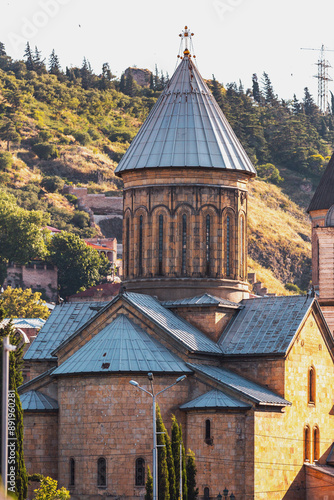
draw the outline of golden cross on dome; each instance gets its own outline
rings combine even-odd
[[[182,42],[184,39],[185,43],[185,50],[188,50],[188,39],[191,40],[191,37],[194,36],[194,35],[186,25],[183,31],[182,29],[182,33],[178,35],[182,38]]]

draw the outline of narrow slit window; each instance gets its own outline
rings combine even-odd
[[[313,461],[319,460],[320,452],[319,446],[320,444],[319,433],[319,429],[316,425],[313,430]]]
[[[186,273],[186,268],[187,248],[187,216],[184,214],[182,217],[182,257],[181,272],[184,276]]]
[[[210,266],[211,250],[210,246],[211,240],[210,236],[211,226],[211,222],[210,217],[211,216],[207,215],[206,220],[206,276],[210,276]]]
[[[211,439],[211,422],[208,418],[205,422],[205,440],[207,441]]]
[[[228,216],[226,220],[226,275],[229,276],[230,276],[230,217]]]
[[[143,273],[143,216],[141,215],[139,219],[139,250],[138,254],[139,264],[138,269],[139,267],[139,275],[141,276]]]
[[[136,461],[135,482],[136,486],[145,486],[145,460],[142,458],[137,458]]]
[[[129,275],[129,268],[130,250],[130,229],[129,218],[127,218],[126,223],[126,272],[127,278]]]
[[[107,485],[107,476],[106,459],[102,457],[101,456],[98,460],[97,465],[97,486],[100,487],[106,487]]]
[[[244,267],[244,226],[243,219],[241,216],[240,223],[240,276],[243,277],[244,275],[243,269]]]
[[[163,215],[159,215],[159,221],[158,250],[158,274],[161,275],[163,274],[163,248],[164,244],[163,233]]]
[[[208,487],[205,487],[204,490],[204,500],[209,500],[210,496],[210,491]]]
[[[316,398],[316,379],[315,370],[312,366],[309,370],[308,390],[308,403],[311,404],[315,404]]]
[[[70,476],[69,486],[75,487],[75,460],[72,458],[70,458],[69,467],[69,478]]]
[[[304,430],[304,461],[306,462],[310,462],[310,429],[307,425]]]

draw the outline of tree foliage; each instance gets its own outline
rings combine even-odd
[[[45,302],[41,298],[41,292],[34,292],[29,288],[24,290],[21,288],[11,288],[9,285],[0,297],[0,307],[2,306],[7,317],[12,318],[38,318],[47,319],[50,313]]]
[[[50,244],[50,260],[58,267],[58,281],[60,288],[60,293],[64,298],[98,283],[101,279],[107,275],[110,270],[110,263],[104,254],[99,255],[97,251],[89,247],[79,236],[67,232],[64,232],[54,235]]]
[[[46,477],[41,479],[41,484],[39,488],[34,491],[34,500],[70,500],[70,494],[68,490],[64,487],[57,489],[58,485],[58,482],[50,477]]]
[[[0,371],[2,375],[3,351],[3,338],[9,334],[10,343],[17,347],[16,351],[9,353],[9,389],[15,393],[15,474],[15,493],[18,500],[25,500],[27,496],[28,478],[24,462],[23,441],[23,413],[19,395],[16,389],[23,383],[22,368],[23,345],[19,346],[22,344],[20,336],[16,335],[10,322],[6,326],[0,329]],[[0,321],[6,316],[4,310],[0,307]]]

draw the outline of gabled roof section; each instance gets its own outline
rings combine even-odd
[[[81,373],[139,372],[187,373],[192,372],[184,362],[147,333],[124,314],[120,314],[109,324],[81,348],[77,351],[54,371],[52,375],[57,375]]]
[[[34,329],[43,328],[41,327],[45,324],[46,320],[39,318],[4,318],[0,323],[0,328],[5,326],[11,321],[13,322],[12,323],[15,328]]]
[[[270,390],[244,378],[237,374],[225,369],[218,367],[205,365],[193,364],[188,363],[188,366],[192,369],[207,376],[211,379],[219,383],[224,387],[228,388],[235,392],[260,405],[277,406],[287,406],[292,404]]]
[[[330,160],[315,192],[309,206],[307,210],[308,213],[312,211],[319,210],[328,210],[334,203],[334,188],[333,190],[334,182],[334,154]]]
[[[83,302],[81,303],[68,303],[56,306],[24,356],[24,360],[55,360],[51,353],[55,349],[65,340],[73,334],[78,329],[84,325],[87,321],[98,313],[108,302]]]
[[[285,356],[292,342],[294,337],[314,302],[314,299],[306,296],[276,296],[268,297],[248,299],[244,299],[241,303],[244,307],[234,316],[224,332],[219,342],[224,354],[229,355],[257,355],[272,354]]]
[[[186,53],[181,62],[144,123],[114,172],[119,174],[125,171],[138,169],[164,167],[192,167],[215,168],[241,171],[254,176],[256,172],[247,155],[193,62]]]
[[[182,318],[176,315],[171,311],[162,306],[160,302],[148,295],[127,292],[122,296],[143,314],[165,331],[174,339],[185,346],[190,351],[199,353],[222,354],[220,347],[199,330]]]
[[[58,402],[52,398],[44,394],[39,391],[32,390],[20,395],[21,404],[24,411],[37,411],[35,412],[44,411],[53,411],[58,410]]]
[[[164,301],[160,303],[165,307],[170,308],[188,306],[225,306],[235,308],[237,309],[241,307],[240,304],[232,302],[226,299],[216,297],[206,293],[199,296],[188,298],[176,300]]]
[[[238,399],[228,395],[218,390],[212,390],[202,395],[195,399],[180,406],[180,409],[184,410],[195,409],[206,409],[204,408],[217,409],[219,408],[224,409],[248,409],[252,406]]]

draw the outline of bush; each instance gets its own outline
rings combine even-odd
[[[58,176],[46,176],[48,177],[44,177],[41,183],[41,186],[46,189],[49,193],[51,193],[59,191],[63,188],[65,183],[63,179]]]
[[[43,143],[49,141],[52,137],[52,135],[49,130],[41,130],[38,135],[38,140]]]
[[[32,146],[32,150],[36,153],[39,158],[43,160],[47,160],[59,157],[59,153],[55,145],[46,143],[38,143]]]
[[[8,152],[0,152],[0,170],[10,170],[12,166],[13,162],[13,160],[12,155]]]
[[[71,223],[79,227],[81,229],[83,229],[90,226],[90,218],[89,214],[83,211],[78,211],[75,211]]]
[[[134,132],[129,131],[125,129],[116,129],[110,134],[109,138],[111,142],[120,142],[122,143],[127,142],[131,142],[135,134]]]
[[[293,292],[297,293],[299,295],[305,295],[305,292],[301,290],[298,286],[292,283],[286,283],[285,286],[286,289]]]
[[[68,201],[74,205],[76,205],[78,201],[78,200],[77,196],[76,196],[72,194],[65,194],[64,196]]]
[[[280,175],[279,170],[273,164],[269,163],[265,164],[256,166],[258,177],[266,182],[270,182],[274,184],[279,184],[279,183],[284,181],[284,180]]]
[[[86,132],[76,132],[72,135],[75,137],[76,141],[80,143],[82,145],[88,145],[91,140],[91,139],[90,135]]]

